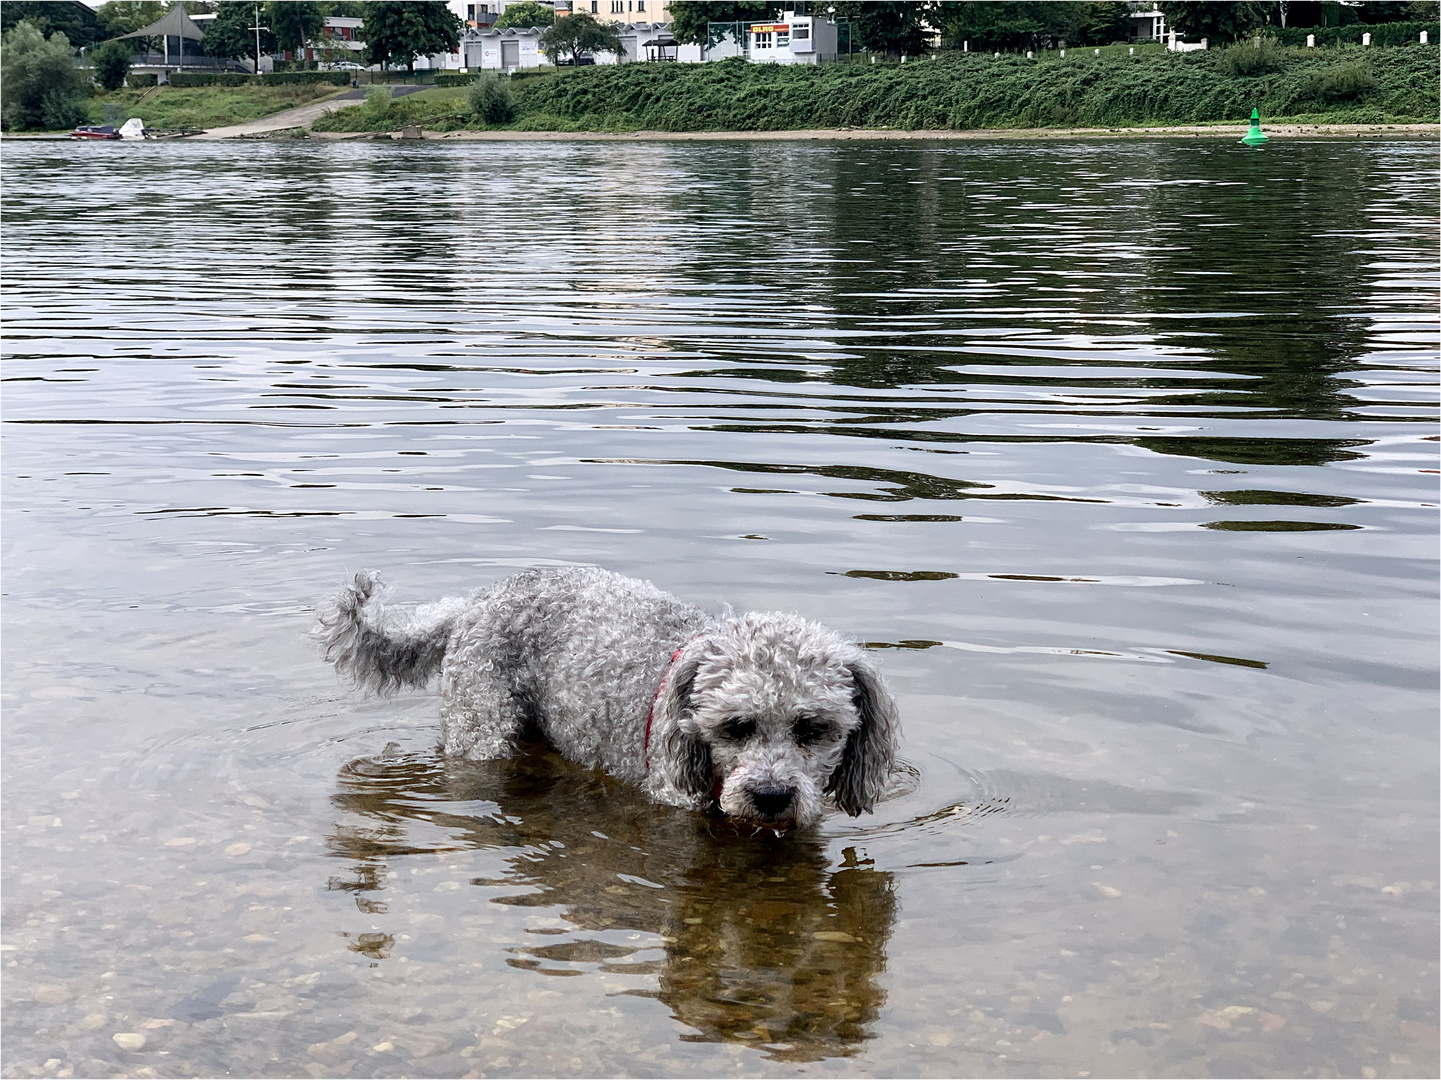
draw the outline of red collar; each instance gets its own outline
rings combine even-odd
[[[651,705],[646,718],[644,741],[644,758],[646,773],[650,772],[650,755],[649,750],[655,705],[668,684],[678,662],[683,653],[685,645],[673,651],[667,667],[654,693]]]

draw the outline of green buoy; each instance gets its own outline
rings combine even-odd
[[[1267,141],[1269,137],[1262,132],[1260,126],[1258,109],[1253,108],[1250,120],[1250,127],[1247,133],[1240,141],[1245,144],[1252,145],[1258,145]]]

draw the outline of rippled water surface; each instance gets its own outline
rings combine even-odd
[[[15,145],[4,157],[4,1074],[10,1076],[1048,1075],[1437,1075],[1436,437],[1437,189],[1434,142],[1273,142],[1266,147],[1160,140],[981,144]],[[630,789],[543,752],[480,768],[439,757],[434,693],[368,701],[339,684],[305,641],[312,605],[357,569],[380,568],[403,604],[469,591],[522,566],[591,563],[645,578],[699,605],[797,609],[873,646],[903,709],[905,765],[877,813],[781,840],[647,804]]]

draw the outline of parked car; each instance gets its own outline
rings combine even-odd
[[[595,60],[593,56],[581,56],[578,60],[560,59],[556,61],[557,66],[580,66],[595,65]]]
[[[342,70],[361,71],[366,70],[365,66],[354,62],[336,62],[328,65],[328,70]]]

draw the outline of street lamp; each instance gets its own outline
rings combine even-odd
[[[262,31],[269,32],[270,28],[261,26],[259,22],[258,2],[254,7],[255,17],[255,25],[249,29],[255,31],[255,74],[257,77],[261,74],[260,69],[260,57],[261,53],[260,44],[260,35]]]

